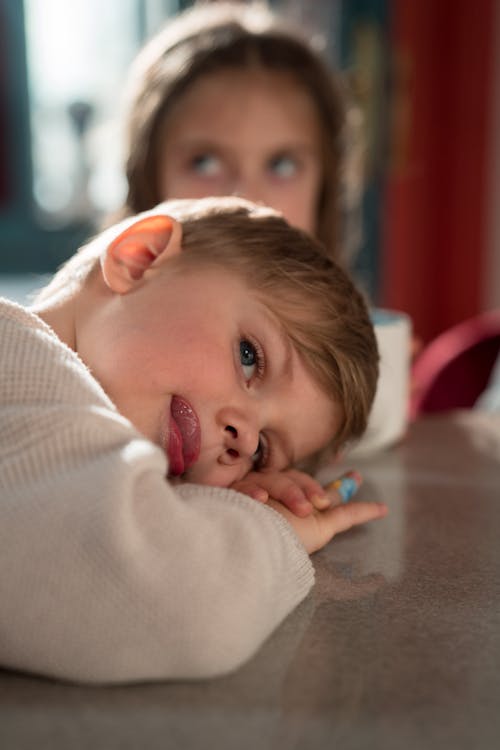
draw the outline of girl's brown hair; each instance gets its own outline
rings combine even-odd
[[[339,227],[339,209],[341,186],[341,143],[344,121],[344,101],[339,82],[320,53],[300,31],[280,20],[261,4],[210,3],[192,8],[174,19],[148,43],[137,58],[130,80],[130,105],[128,118],[126,171],[128,190],[124,214],[133,214],[151,208],[164,198],[159,191],[159,177],[157,168],[165,122],[174,105],[200,76],[229,68],[243,69],[256,68],[289,74],[308,93],[315,106],[322,132],[321,155],[323,171],[317,210],[315,235],[334,258],[340,256]]]

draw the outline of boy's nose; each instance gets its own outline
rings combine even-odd
[[[224,428],[224,443],[227,455],[232,459],[236,460],[240,458],[251,459],[257,451],[259,443],[259,434],[257,430],[249,425],[242,422],[237,423],[234,419],[231,424],[226,424]]]

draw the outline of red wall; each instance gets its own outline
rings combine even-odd
[[[384,211],[382,305],[407,311],[412,316],[416,334],[426,341],[453,324],[481,311],[482,266],[486,251],[486,208],[488,124],[490,119],[494,0],[417,0],[394,0],[392,14],[393,59],[391,157]]]

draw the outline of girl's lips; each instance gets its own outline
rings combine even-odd
[[[198,459],[200,451],[201,435],[199,420],[196,413],[188,402],[178,396],[172,396],[170,408],[170,418],[166,443],[166,450],[169,461],[169,476],[179,476],[189,469]]]

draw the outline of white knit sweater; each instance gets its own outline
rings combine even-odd
[[[0,299],[0,665],[76,681],[105,682],[210,677],[233,670],[251,656],[274,629],[307,594],[314,582],[310,559],[287,522],[273,510],[234,491],[193,485],[171,486],[166,480],[167,461],[162,451],[141,436],[117,410],[78,357],[40,319],[19,306]]]

